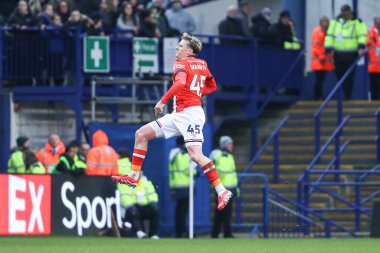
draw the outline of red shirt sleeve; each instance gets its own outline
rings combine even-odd
[[[174,78],[174,82],[172,86],[161,99],[161,102],[166,104],[178,91],[186,85],[186,79],[187,75],[186,72],[180,71],[175,74],[173,72]]]
[[[206,79],[205,86],[202,93],[202,96],[204,96],[214,92],[215,90],[216,92],[217,86],[215,80],[212,76],[210,78]]]

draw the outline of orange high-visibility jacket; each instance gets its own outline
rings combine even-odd
[[[54,149],[48,141],[45,145],[45,148],[41,149],[37,152],[37,157],[40,162],[44,165],[46,172],[46,173],[50,173],[58,162],[61,154],[65,153],[65,148],[64,143],[60,141],[56,147]]]
[[[86,174],[91,175],[119,175],[118,160],[118,156],[114,149],[108,145],[108,138],[106,134],[101,130],[99,130],[94,133],[93,138],[93,148],[89,151],[87,155],[86,160],[87,165]]]
[[[324,45],[324,41],[326,36],[326,32],[322,30],[323,29],[319,26],[313,30],[312,37],[311,58],[311,70],[316,71],[332,71],[333,69],[333,55],[331,54],[326,54],[325,46]]]
[[[369,58],[368,68],[368,72],[373,73],[380,73],[380,48],[379,33],[378,29],[374,26],[372,26],[369,31],[367,35],[367,42]]]

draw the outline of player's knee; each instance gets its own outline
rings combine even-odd
[[[147,139],[145,134],[144,133],[141,129],[142,128],[138,129],[135,133],[135,137],[136,141],[145,141]]]
[[[201,158],[200,154],[194,153],[196,152],[193,152],[189,153],[191,160],[198,164]]]

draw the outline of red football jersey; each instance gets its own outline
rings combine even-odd
[[[181,111],[185,108],[193,106],[202,106],[201,99],[202,95],[206,95],[216,90],[216,84],[214,79],[208,68],[206,61],[193,57],[189,57],[185,58],[176,60],[173,65],[173,81],[175,80],[175,76],[180,72],[186,72],[186,85],[182,88],[175,94],[173,104],[173,110],[177,112]]]

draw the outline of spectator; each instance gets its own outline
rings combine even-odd
[[[87,16],[81,14],[79,11],[75,10],[76,11],[73,11],[68,19],[68,20],[67,24],[68,28],[75,28],[81,30],[79,31],[84,31],[89,25],[89,20]]]
[[[47,58],[49,59],[45,62],[47,73],[48,78],[51,79],[53,85],[63,85],[64,81],[64,67],[66,59],[65,52],[65,41],[64,34],[62,31],[63,25],[61,21],[61,17],[55,13],[52,18],[52,23],[51,27],[57,29],[55,30],[48,31],[48,39],[47,46],[49,54]],[[49,82],[51,81],[47,80]]]
[[[68,23],[68,20],[71,15],[71,10],[67,1],[66,0],[62,0],[60,1],[59,1],[56,8],[56,12],[61,18],[62,24],[65,25]]]
[[[92,140],[93,144],[93,148],[91,148],[87,155],[86,159],[87,167],[86,173],[89,175],[119,175],[118,162],[118,155],[112,147],[108,145],[108,137],[105,132],[101,130],[97,130],[93,135]]]
[[[85,174],[85,170],[82,168],[78,168],[76,165],[75,158],[77,155],[79,149],[79,145],[76,141],[72,141],[67,145],[66,152],[60,156],[58,164],[55,167],[51,173],[52,174],[62,174],[62,173],[66,174],[70,174],[74,176],[82,175]]]
[[[122,35],[124,36],[131,37],[135,35],[137,35],[138,29],[138,21],[136,16],[133,10],[133,5],[128,2],[127,1],[122,3],[122,10],[117,20],[117,28],[124,30],[128,30],[128,32],[123,32]]]
[[[140,4],[139,4],[138,0],[129,0],[128,2],[132,5],[133,9],[133,13],[138,17],[141,10],[142,10],[146,7],[144,5]]]
[[[177,147],[171,150],[169,156],[169,182],[171,195],[173,200],[176,201],[175,216],[175,238],[186,238],[186,218],[188,213],[189,207],[189,183],[190,179],[189,175],[190,165],[195,172],[196,163],[192,162],[190,157],[186,149],[183,137],[179,136],[176,140],[177,143]]]
[[[170,5],[170,9],[167,10],[165,14],[169,22],[170,27],[171,27],[178,30],[181,34],[185,32],[189,33],[191,34],[195,32],[196,28],[195,22],[193,18],[190,13],[189,13],[182,8],[182,4],[180,0],[171,0]]]
[[[49,141],[45,144],[45,148],[40,149],[37,153],[37,157],[39,161],[43,164],[46,170],[46,173],[50,173],[54,168],[57,163],[58,163],[60,155],[62,155],[65,151],[65,146],[58,135],[56,134],[51,134],[49,138]]]
[[[250,36],[251,34],[249,30],[249,22],[250,8],[249,3],[247,0],[243,0],[239,2],[239,9],[236,17],[241,21],[243,33],[246,36]]]
[[[16,139],[17,144],[17,148],[16,148],[12,150],[10,158],[8,162],[8,173],[13,173],[11,174],[20,173],[26,173],[26,168],[24,160],[24,156],[25,152],[29,150],[30,148],[31,143],[28,137],[24,136],[21,136]]]
[[[46,172],[44,166],[39,162],[37,157],[34,152],[27,150],[24,154],[24,160],[26,169],[26,173],[37,174],[45,174]]]
[[[325,45],[327,52],[334,51],[334,55],[335,73],[340,80],[353,63],[354,63],[358,56],[363,56],[365,52],[367,31],[366,25],[361,20],[354,17],[351,7],[348,5],[343,5],[341,8],[341,15],[336,19],[332,20],[329,26],[325,40]],[[352,71],[343,84],[343,90],[345,95],[345,99],[351,99],[352,88],[354,79],[354,71]]]
[[[58,9],[61,2],[63,1],[67,4],[67,8],[71,11],[70,12],[74,10],[77,10],[75,3],[74,4],[73,0],[50,0],[50,2],[49,3],[53,5],[54,9],[56,10]],[[87,0],[88,1],[83,1],[85,2],[89,1]]]
[[[326,17],[321,17],[319,25],[314,30],[312,34],[311,62],[311,68],[315,73],[314,95],[314,99],[318,100],[323,98],[323,84],[327,71],[333,71],[333,58],[332,54],[327,54],[324,45],[326,34],[327,29],[329,25],[329,19]]]
[[[170,27],[168,20],[162,8],[163,8],[163,4],[161,0],[157,1],[149,3],[147,7],[156,24],[157,29],[159,30],[162,37],[180,36],[178,35],[180,35],[179,31]],[[158,2],[159,4],[155,3]]]
[[[144,10],[140,12],[140,25],[138,35],[142,37],[159,37],[161,36],[160,32],[157,27],[155,22],[151,16],[150,17],[150,13],[148,10]]]
[[[124,175],[129,173],[132,167],[130,153],[128,149],[119,149],[117,152],[119,156],[118,162],[119,172],[120,175]]]
[[[233,139],[229,136],[221,136],[219,143],[220,149],[214,150],[210,155],[210,159],[213,160],[215,165],[217,169],[221,180],[227,189],[229,189],[233,194],[237,196],[238,188],[238,178],[236,172],[236,167],[233,155]],[[223,224],[224,232],[224,238],[234,238],[231,229],[231,218],[232,214],[233,198],[230,204],[220,211],[216,211],[214,215],[214,219],[212,231],[211,236],[213,238],[218,238],[221,229],[221,225]]]
[[[87,169],[86,158],[87,155],[90,149],[90,145],[89,144],[84,142],[80,144],[78,153],[76,157],[74,158],[75,162],[77,168],[80,168],[85,170]]]
[[[39,24],[41,30],[44,30],[46,26],[52,26],[53,24],[52,17],[53,19],[54,13],[53,7],[51,4],[47,4],[43,7],[42,8],[42,12],[38,14],[38,18]]]
[[[33,16],[38,16],[39,13],[42,12],[45,5],[49,4],[49,0],[30,0],[29,3],[30,11]]]
[[[272,40],[273,39],[270,31],[271,27],[271,23],[270,23],[272,15],[272,11],[268,7],[264,7],[259,13],[252,17],[251,21],[252,23],[250,30],[251,33],[254,38],[259,39],[261,44],[270,44]]]
[[[367,36],[367,42],[369,58],[368,69],[370,79],[371,87],[371,100],[379,100],[380,80],[380,39],[379,35],[380,29],[380,17],[374,17],[374,25],[370,29]]]
[[[125,213],[125,220],[132,225],[132,230],[138,238],[145,238],[147,234],[144,231],[143,221],[147,219],[149,222],[149,237],[152,239],[159,239],[157,232],[159,222],[158,201],[158,196],[152,183],[147,177],[142,175],[142,171],[140,178],[139,183],[136,188],[132,189],[126,185],[122,184],[118,184],[117,187],[120,193],[121,198],[121,202],[122,208],[126,210]]]
[[[104,31],[102,15],[98,12],[91,15],[91,16],[88,23],[87,22],[86,32],[88,36],[105,36],[105,32]]]
[[[112,0],[101,0],[99,5],[100,7],[98,12],[95,12],[99,14],[102,22],[102,28],[106,30],[110,30],[116,27],[117,11],[117,6],[115,6]],[[95,14],[96,15],[94,12],[91,16]]]
[[[222,35],[237,36],[244,36],[244,32],[243,31],[241,21],[237,18],[237,14],[238,8],[234,5],[230,5],[227,9],[227,15],[226,19],[222,20],[218,27],[219,29],[219,35],[224,36]],[[245,42],[237,39],[233,39],[221,38],[220,43],[224,45],[234,45],[245,44]]]
[[[15,27],[15,28],[23,30],[29,27],[32,27],[36,25],[36,21],[32,14],[30,13],[28,3],[24,0],[20,0],[18,3],[17,8],[11,15],[9,19],[9,26]]]
[[[285,48],[288,44],[286,43],[293,43],[293,31],[294,27],[291,18],[289,10],[285,10],[280,13],[280,14],[278,22],[271,27],[271,34],[274,35],[274,44],[277,46]]]

